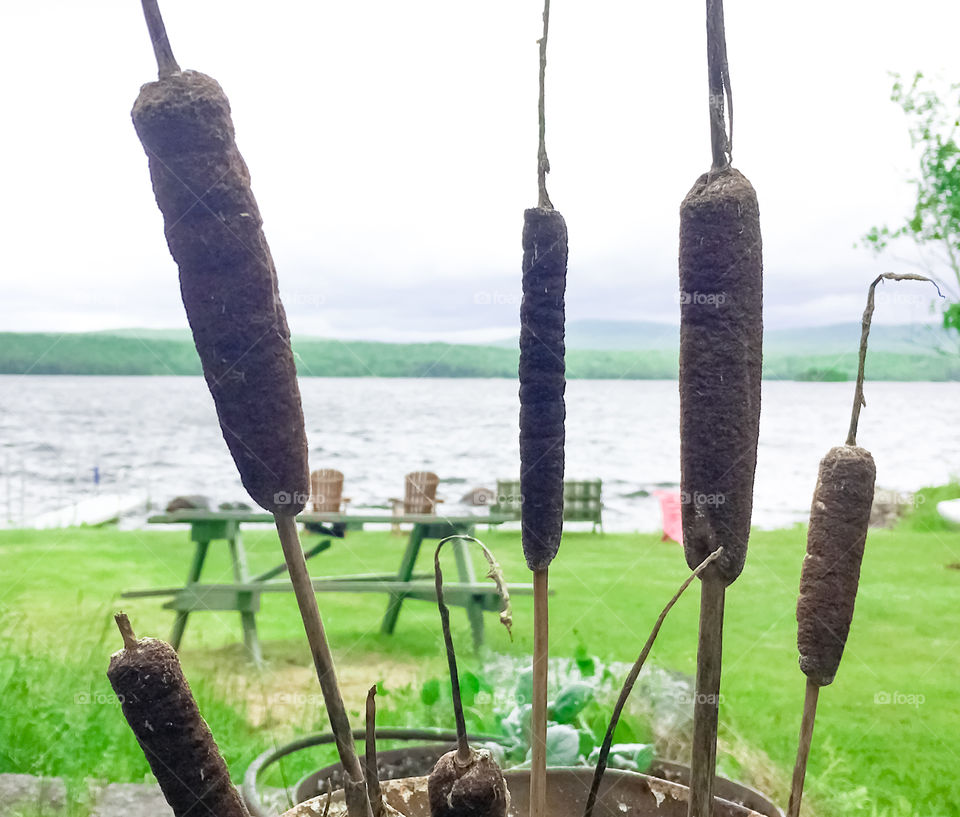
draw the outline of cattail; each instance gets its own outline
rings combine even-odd
[[[720,546],[723,554],[702,575],[688,816],[697,817],[712,813],[722,662],[722,641],[725,589],[743,570],[750,530],[759,426],[762,360],[762,248],[757,197],[749,181],[732,166],[732,94],[727,57],[722,0],[706,0],[709,105],[712,165],[696,182],[681,204],[679,266],[681,310],[680,385],[682,518],[685,559],[692,570]],[[731,130],[726,127],[726,105],[731,111]]]
[[[522,515],[522,546],[528,566],[535,571],[546,569],[558,551],[562,530],[564,457],[565,387],[564,343],[564,297],[567,261],[567,230],[562,214],[551,208],[529,208],[524,212],[521,319],[519,376],[520,382],[520,440]]]
[[[803,562],[797,608],[798,642],[801,670],[818,686],[828,685],[833,681],[840,663],[853,615],[863,554],[874,494],[876,467],[870,451],[854,445],[833,447],[821,461],[811,509],[806,556]]]
[[[832,448],[821,461],[811,508],[806,555],[803,562],[797,608],[798,642],[801,669],[815,685],[824,686],[832,683],[840,663],[851,623],[874,494],[876,467],[870,452],[856,444],[860,410],[865,404],[863,390],[868,339],[875,307],[875,289],[882,280],[914,280],[935,283],[923,275],[884,273],[872,282],[862,320],[858,370],[848,435],[845,445]]]
[[[936,284],[927,277],[915,274],[883,273],[871,283],[862,320],[858,370],[848,436],[845,444],[829,450],[821,462],[811,508],[806,553],[802,566],[797,609],[798,635],[797,640],[801,668],[807,679],[797,756],[792,781],[787,817],[798,817],[815,721],[819,690],[833,682],[839,667],[851,625],[874,495],[876,467],[870,452],[856,444],[860,410],[865,404],[863,389],[868,339],[874,310],[876,286],[883,280],[920,280]]]
[[[547,670],[549,651],[548,567],[558,552],[562,533],[565,424],[564,300],[567,268],[567,232],[564,218],[554,209],[546,188],[546,176],[550,169],[545,140],[545,82],[550,0],[543,0],[543,33],[539,41],[538,160],[538,206],[524,211],[519,379],[520,383],[520,437],[522,549],[534,580],[534,638],[532,667],[530,817],[546,817]]]
[[[739,171],[729,168],[701,175],[681,205],[680,252],[681,327],[680,370],[682,508],[684,550],[687,562],[692,570],[720,545],[725,550],[713,569],[729,585],[743,569],[749,537],[760,412],[762,352],[762,262],[758,203],[753,187]]]
[[[132,111],[134,124],[147,155],[156,199],[163,215],[168,246],[180,269],[181,294],[208,385],[215,403],[221,428],[246,489],[256,502],[273,514],[345,775],[345,797],[350,817],[371,817],[371,808],[325,632],[299,538],[295,517],[303,508],[309,494],[306,434],[288,326],[279,296],[276,272],[262,229],[262,221],[250,185],[249,173],[236,145],[228,100],[215,80],[198,72],[181,71],[173,56],[156,0],[141,0],[159,69],[159,81],[144,85]]]
[[[181,295],[208,386],[214,400],[223,435],[245,487],[255,501],[270,512],[294,516],[304,507],[309,490],[306,436],[288,325],[279,294],[275,267],[262,228],[262,219],[251,188],[248,169],[236,146],[229,103],[218,82],[203,73],[179,70],[171,55],[160,64],[160,80],[143,86],[132,110],[133,123],[147,155],[156,201],[163,215],[167,245],[179,268]],[[164,34],[161,44],[169,47]]]
[[[232,784],[227,768],[208,727],[201,715],[182,671],[176,652],[165,642],[150,638],[137,640],[126,616],[122,613],[115,616],[124,640],[124,649],[111,656],[108,672],[108,678],[121,703],[123,713],[142,749],[168,803],[177,817],[207,814],[219,817],[250,817],[236,789]]]

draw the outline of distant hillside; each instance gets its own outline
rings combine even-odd
[[[805,328],[768,330],[765,334],[765,350],[786,354],[807,354],[842,353],[858,349],[861,335],[861,323],[851,323]],[[946,331],[939,325],[918,324],[900,325],[875,324],[871,327],[869,343],[871,352],[886,352],[910,355],[921,355],[935,353],[937,349],[960,351],[957,336]]]
[[[679,326],[645,321],[580,320],[568,322],[566,333],[567,349],[624,350],[677,350],[679,343]],[[764,336],[765,351],[797,355],[840,354],[858,350],[861,330],[860,322],[852,323],[789,329],[766,329]],[[939,325],[912,324],[906,325],[888,325],[876,324],[871,329],[870,350],[910,355],[931,354],[937,347],[960,351],[956,336],[948,333]],[[514,337],[498,342],[497,346],[514,347],[518,340]]]
[[[191,341],[160,333],[156,340],[149,333],[130,330],[117,334],[98,333],[54,334],[0,333],[0,374],[168,375],[201,375],[200,363]],[[517,377],[518,351],[512,347],[471,346],[440,343],[410,344],[305,339],[293,341],[300,376],[351,377]],[[567,357],[568,377],[575,379],[675,379],[678,370],[676,345],[639,351],[612,348],[596,350],[569,348]],[[777,344],[768,342],[764,365],[764,376],[775,379],[822,380],[852,379],[856,372],[856,345],[843,353],[807,354],[777,349]],[[872,348],[866,375],[874,380],[960,380],[960,356],[890,352]]]
[[[679,325],[643,321],[581,320],[568,322],[566,329],[566,344],[568,349],[614,351],[667,351],[675,354],[679,344]],[[786,355],[819,355],[844,354],[858,349],[861,329],[860,324],[852,322],[825,326],[785,329],[767,329],[764,336],[765,351]],[[923,324],[895,325],[876,324],[871,328],[870,351],[915,355],[931,354],[937,349],[951,349],[960,352],[960,342],[940,326]],[[192,338],[188,329],[146,329],[127,328],[88,333],[95,336],[112,336],[154,341],[188,341]],[[516,349],[518,339],[514,337],[488,344],[491,348]],[[324,337],[300,336],[299,343],[329,342]]]
[[[190,330],[186,328],[172,329],[124,328],[98,331],[87,333],[91,335],[135,338],[145,340],[160,340],[191,341],[192,337]]]

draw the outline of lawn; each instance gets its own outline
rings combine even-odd
[[[121,645],[111,614],[122,605],[140,635],[168,636],[172,617],[156,599],[118,600],[123,589],[176,584],[184,578],[191,550],[184,530],[121,531],[107,528],[0,532],[0,771],[64,776],[79,803],[86,777],[112,781],[142,781],[149,772],[104,676],[109,655]],[[911,526],[895,531],[870,531],[854,625],[837,681],[822,692],[806,791],[811,812],[820,815],[960,815],[960,709],[957,705],[960,616],[956,602],[960,588],[960,532]],[[805,683],[797,666],[794,609],[806,531],[797,529],[754,533],[745,571],[727,595],[722,716],[723,770],[758,785],[785,804]],[[237,614],[205,613],[192,617],[181,653],[185,672],[236,779],[259,752],[302,733],[325,729],[324,713],[292,594],[267,594],[257,621],[269,666],[257,672],[244,662]],[[687,573],[680,549],[655,535],[568,533],[552,569],[551,643],[554,655],[571,655],[582,645],[603,661],[633,661],[660,609]],[[380,683],[381,724],[407,725],[453,721],[420,700],[422,683],[443,673],[437,610],[422,601],[406,604],[394,637],[378,633],[385,596],[329,594],[318,597],[355,723],[367,687]],[[386,532],[353,533],[311,562],[313,571],[331,574],[389,569],[397,563],[404,541]],[[652,653],[651,662],[689,675],[695,671],[697,604],[695,588],[675,606]],[[493,654],[524,655],[531,651],[532,600],[515,597],[513,642],[488,615],[487,642]],[[481,534],[500,559],[509,580],[528,581],[516,531]],[[266,529],[244,532],[252,571],[268,568],[280,558],[274,532]],[[482,674],[483,657],[471,656],[465,614],[455,609],[453,618],[464,664]],[[230,581],[224,543],[217,543],[203,579]]]

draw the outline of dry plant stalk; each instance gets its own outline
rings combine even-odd
[[[143,0],[144,12],[158,64],[159,81],[143,85],[132,112],[134,126],[147,155],[155,197],[163,216],[168,247],[179,267],[182,298],[208,386],[215,404],[221,429],[245,488],[258,504],[273,513],[345,773],[346,800],[351,817],[371,817],[360,765],[293,517],[303,509],[309,492],[306,436],[288,325],[279,295],[276,271],[262,228],[262,219],[251,187],[248,169],[236,145],[228,100],[215,79],[195,71],[181,71],[173,56],[156,0]]]
[[[549,653],[548,596],[548,567],[558,551],[562,534],[565,421],[564,389],[565,385],[564,302],[567,266],[567,229],[562,215],[554,209],[546,189],[546,174],[550,171],[545,142],[545,89],[547,42],[549,30],[550,0],[544,0],[542,36],[539,41],[538,156],[537,160],[538,206],[524,212],[519,380],[520,384],[520,442],[522,513],[522,546],[527,563],[534,575],[534,636],[531,746],[530,810],[532,817],[546,817],[546,748],[547,666]]]
[[[849,431],[845,444],[830,449],[821,461],[811,508],[806,551],[802,566],[797,608],[799,664],[807,678],[802,721],[787,817],[797,817],[800,807],[820,688],[833,682],[839,667],[852,621],[874,494],[876,467],[870,451],[857,445],[856,438],[861,408],[865,406],[864,383],[868,339],[875,307],[875,289],[883,280],[936,282],[922,275],[885,273],[876,278],[870,286],[862,320],[858,367]]]
[[[709,101],[712,159],[711,170],[698,179],[681,205],[680,251],[681,331],[680,362],[682,510],[684,551],[691,570],[720,546],[724,554],[702,577],[689,810],[690,817],[706,817],[712,809],[722,655],[722,630],[725,590],[743,570],[750,529],[760,410],[762,350],[762,252],[757,195],[748,180],[732,166],[732,94],[728,65],[722,0],[706,0]],[[731,128],[726,128],[725,109],[729,109]]]

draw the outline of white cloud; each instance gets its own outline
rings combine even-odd
[[[434,0],[329,4],[163,0],[170,37],[182,66],[206,71],[220,80],[232,102],[239,144],[249,164],[295,332],[361,336],[499,331],[513,322],[506,308],[478,311],[469,299],[476,292],[517,289],[522,212],[535,198],[537,40],[541,3],[496,0],[477,6]],[[782,3],[728,0],[727,23],[736,115],[735,160],[760,194],[767,274],[767,322],[845,322],[858,318],[867,281],[891,265],[851,246],[872,223],[897,219],[910,205],[906,174],[913,165],[903,117],[889,99],[889,70],[938,72],[960,79],[960,54],[955,47],[960,5],[918,0],[905,9],[897,2],[807,3],[801,15]],[[6,126],[0,136],[5,291],[0,320],[4,328],[39,329],[184,325],[175,278],[129,111],[140,85],[156,75],[138,3],[5,3],[0,14],[0,69],[5,77]],[[552,5],[547,100],[551,195],[570,229],[570,316],[675,320],[675,262],[678,202],[708,161],[703,20],[701,6],[604,0]]]

